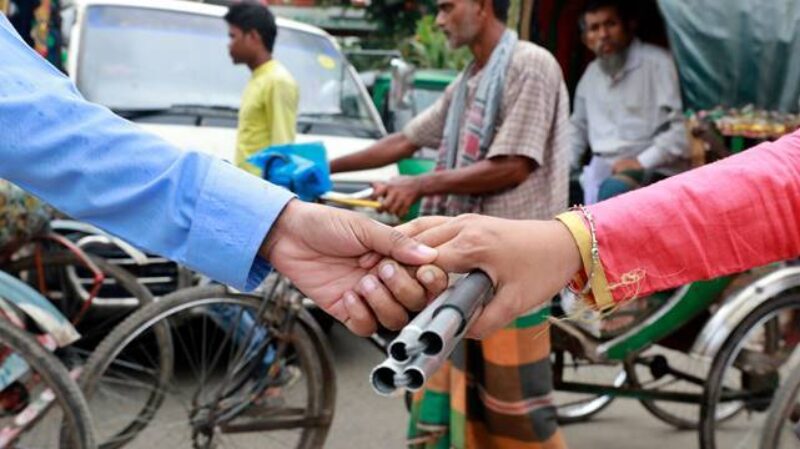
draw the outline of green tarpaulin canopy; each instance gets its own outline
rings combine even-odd
[[[791,112],[798,112],[800,96],[800,0],[659,0],[659,5],[666,22],[672,49],[680,74],[686,108],[704,109],[719,105],[737,107],[752,103],[761,108]]]

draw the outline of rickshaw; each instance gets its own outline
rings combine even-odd
[[[602,321],[590,315],[583,324],[564,320],[557,306],[552,313],[555,385],[562,400],[559,415],[563,422],[584,420],[603,409],[617,395],[637,398],[657,417],[679,428],[699,428],[701,447],[756,447],[761,423],[779,384],[787,378],[789,357],[796,344],[795,331],[797,327],[796,266],[788,262],[725,278],[700,282],[624,305]],[[800,77],[796,60],[784,56],[800,52],[800,31],[794,25],[800,16],[795,4],[787,0],[757,6],[742,0],[722,3],[706,1],[688,3],[675,0],[630,1],[627,5],[637,10],[639,38],[670,49],[677,63],[686,111],[752,106],[759,109],[788,113],[797,112],[800,93]],[[559,0],[523,1],[521,35],[550,49],[561,63],[568,85],[572,91],[591,56],[582,44],[577,21],[584,2]],[[734,153],[760,141],[746,135],[728,136],[723,141]],[[697,166],[712,155],[708,144],[695,140],[692,146],[692,160]]]

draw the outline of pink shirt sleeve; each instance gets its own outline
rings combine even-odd
[[[800,135],[798,131],[775,142],[763,144],[732,157],[668,179],[653,185],[589,207],[595,221],[600,255],[613,298],[618,301],[682,285],[696,280],[712,278],[800,255]]]

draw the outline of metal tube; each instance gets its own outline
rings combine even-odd
[[[467,328],[476,315],[477,310],[492,296],[492,281],[486,274],[480,271],[474,271],[453,285],[447,298],[438,309],[434,311],[434,315],[427,328],[420,336],[420,342],[424,347],[425,355],[437,355],[453,340],[460,340]]]
[[[454,349],[458,340],[451,339],[447,345],[436,355],[421,354],[405,367],[403,372],[406,378],[408,383],[405,387],[410,391],[417,391],[422,388],[427,381],[447,360]]]
[[[421,335],[419,339],[420,343],[424,346],[424,354],[434,356],[440,353],[450,342],[454,340],[460,330],[463,326],[465,318],[456,310],[452,308],[444,308],[432,319],[428,327]]]
[[[423,331],[420,327],[407,325],[402,331],[389,345],[387,351],[389,357],[396,361],[401,363],[406,362],[417,353],[418,340]]]
[[[376,392],[383,395],[389,395],[401,388],[415,391],[423,387],[427,380],[448,358],[465,333],[471,322],[475,321],[477,309],[492,297],[492,284],[490,278],[482,271],[474,271],[449,288],[402,330],[399,336],[389,346],[389,358],[371,372],[371,382]],[[418,352],[421,348],[423,353]]]
[[[452,293],[441,307],[450,307],[454,308],[460,312],[464,319],[463,328],[468,323],[479,307],[489,300],[493,294],[493,288],[491,280],[485,273],[478,271],[471,273],[455,285]],[[458,333],[461,334],[465,329],[461,328]]]
[[[399,362],[406,362],[418,352],[419,339],[432,318],[436,310],[442,305],[449,295],[449,289],[440,295],[407,324],[401,331],[399,335],[389,344],[387,351],[388,355]]]
[[[441,366],[441,362],[439,356],[430,356],[422,354],[417,357],[414,362],[405,368],[404,373],[408,381],[406,388],[410,391],[415,392],[422,388],[432,374]]]
[[[396,380],[396,376],[403,374],[403,367],[400,363],[388,357],[384,362],[373,369],[370,376],[370,381],[374,391],[381,395],[388,396],[395,392],[398,388]]]

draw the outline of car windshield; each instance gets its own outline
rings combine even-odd
[[[246,66],[233,66],[227,51],[227,26],[222,18],[198,14],[136,7],[97,5],[88,8],[85,20],[77,78],[79,88],[88,99],[119,111],[153,111],[172,108],[176,105],[208,106],[217,109],[238,109],[243,89],[250,75]],[[378,131],[378,126],[370,115],[365,96],[360,92],[354,76],[342,54],[327,37],[281,26],[276,43],[275,58],[285,65],[298,82],[300,91],[299,122],[333,122]]]

